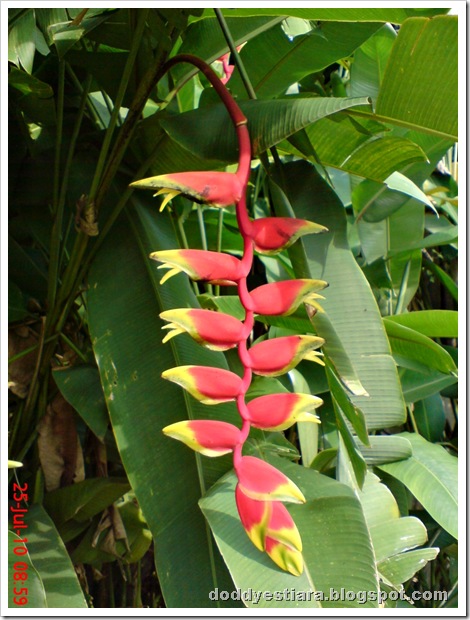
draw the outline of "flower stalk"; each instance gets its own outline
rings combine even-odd
[[[307,221],[288,218],[264,218],[252,221],[247,211],[246,196],[251,167],[251,143],[246,118],[218,76],[203,60],[189,55],[178,55],[167,62],[167,69],[179,62],[188,62],[200,69],[212,84],[225,105],[237,132],[239,151],[238,166],[235,173],[219,172],[189,172],[161,175],[132,183],[130,187],[157,190],[157,195],[167,193],[163,206],[176,195],[183,194],[198,202],[223,208],[235,204],[238,227],[243,240],[243,254],[241,260],[225,253],[189,249],[154,252],[150,257],[161,263],[160,268],[170,269],[162,278],[161,283],[182,271],[195,281],[205,281],[219,286],[236,285],[240,301],[244,309],[243,321],[222,313],[192,308],[168,310],[159,315],[167,324],[162,328],[169,330],[163,341],[187,333],[202,346],[221,351],[236,347],[243,369],[243,377],[222,369],[199,366],[176,367],[165,371],[162,377],[178,384],[203,403],[209,405],[235,400],[241,420],[241,428],[221,421],[200,420],[182,421],[166,427],[163,432],[205,455],[212,457],[231,452],[237,481],[235,499],[241,522],[247,534],[258,549],[265,551],[279,567],[298,576],[303,572],[302,546],[300,535],[289,513],[281,502],[303,503],[305,499],[300,489],[280,471],[257,457],[243,455],[243,449],[252,426],[268,430],[284,430],[298,421],[318,422],[318,418],[310,412],[322,404],[321,399],[305,394],[277,394],[260,397],[247,403],[246,397],[254,375],[277,376],[293,368],[304,358],[323,364],[316,349],[324,343],[323,339],[312,335],[289,336],[267,340],[248,347],[256,315],[289,315],[302,303],[310,304],[320,311],[318,292],[328,284],[320,280],[296,280],[267,284],[249,292],[247,279],[252,268],[254,252],[273,254],[289,246],[301,235],[324,231],[324,227]]]

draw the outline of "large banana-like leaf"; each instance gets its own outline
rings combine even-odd
[[[400,24],[409,17],[414,16],[432,16],[448,12],[449,9],[429,8],[365,8],[361,7],[351,8],[280,8],[275,7],[271,8],[248,8],[224,9],[223,13],[228,16],[236,16],[240,17],[254,15],[282,15],[286,17],[290,16],[308,20],[335,21],[365,21],[390,22]]]
[[[313,470],[289,463],[283,459],[273,457],[268,460],[292,479],[301,489],[307,500],[306,504],[289,508],[302,537],[305,569],[301,577],[294,577],[279,570],[266,555],[257,550],[248,539],[239,520],[234,499],[235,475],[229,474],[220,480],[200,502],[203,511],[208,521],[237,588],[243,591],[255,590],[272,592],[271,601],[264,597],[255,605],[252,600],[245,603],[248,607],[377,607],[377,601],[369,600],[361,605],[357,600],[335,601],[331,599],[330,587],[339,593],[342,589],[356,593],[362,591],[377,592],[378,586],[372,548],[360,502],[352,490],[345,485],[320,474]],[[289,593],[293,587],[299,598],[277,598],[275,592],[283,592],[286,588]]]
[[[397,35],[391,24],[385,24],[356,51],[354,57],[354,61],[350,69],[351,77],[350,87],[352,96],[370,96],[375,103],[383,77],[385,70],[387,61]]]
[[[458,83],[457,16],[438,16],[431,19],[417,17],[406,21],[400,30],[389,59],[377,101],[376,112],[379,117],[390,122],[396,122],[407,127],[416,128],[457,141]],[[433,70],[429,71],[429,58],[439,59],[433,66]]]
[[[458,470],[457,459],[448,453],[443,447],[429,442],[415,433],[402,433],[399,435],[409,440],[412,445],[413,453],[410,458],[402,461],[381,465],[380,469],[390,474],[405,484],[412,493],[435,520],[454,537],[458,539],[458,507],[457,503],[458,489]]]
[[[336,359],[344,354],[350,361],[368,395],[350,394],[350,401],[365,413],[368,428],[382,428],[403,423],[405,416],[405,408],[397,371],[390,349],[381,318],[372,292],[363,274],[349,248],[346,236],[346,220],[343,206],[336,195],[311,165],[305,162],[296,162],[283,166],[284,187],[296,217],[313,220],[329,228],[329,233],[304,238],[302,242],[306,254],[305,271],[296,273],[296,277],[310,277],[323,279],[329,282],[329,287],[325,292],[325,299],[322,303],[326,313],[318,313],[312,320],[319,334],[324,334],[327,341],[326,349],[328,353],[328,333],[333,329],[342,348],[336,346],[329,354],[337,369]],[[294,266],[300,265],[302,260],[300,244],[293,252],[297,260],[293,261]]]
[[[348,56],[377,30],[382,25],[375,23],[344,23],[328,22],[313,28],[310,32],[289,39],[281,27],[273,28],[258,36],[241,50],[240,54],[253,87],[258,97],[266,99],[281,95],[292,85],[306,76],[319,71],[339,60]],[[243,82],[238,71],[236,69],[230,80],[230,89],[240,97],[244,97],[246,92]]]
[[[31,559],[30,555],[27,551],[26,545],[22,542],[18,542],[19,538],[17,533],[8,530],[8,607],[12,609],[44,608],[47,607],[45,588],[38,571]],[[14,578],[20,573],[25,574],[24,570],[18,572],[18,567],[14,565],[20,561],[26,563],[27,567],[26,572],[27,578],[23,580]],[[14,549],[18,549],[21,556],[15,553]]]
[[[232,588],[231,583],[197,504],[200,497],[229,467],[230,460],[224,457],[217,459],[202,459],[181,444],[164,436],[161,429],[168,424],[190,418],[216,418],[237,421],[235,410],[230,406],[205,407],[175,385],[161,379],[162,371],[181,364],[197,364],[223,367],[225,363],[222,354],[210,352],[197,345],[186,335],[173,339],[170,344],[162,345],[159,312],[176,307],[197,306],[197,301],[186,277],[181,274],[161,287],[156,266],[147,256],[152,251],[179,247],[168,214],[159,215],[156,210],[138,206],[130,215],[130,221],[123,219],[113,228],[113,234],[108,236],[90,271],[88,299],[90,331],[104,392],[119,450],[130,481],[155,541],[156,567],[166,604],[170,607],[204,607],[218,605],[208,600],[208,593],[215,585],[216,574],[219,587]]]
[[[394,497],[387,487],[373,474],[369,472],[362,490],[359,495],[372,541],[378,570],[383,581],[399,588],[404,581],[410,578],[430,560],[435,558],[439,550],[435,548],[428,548],[420,549],[410,554],[409,550],[425,543],[427,539],[427,531],[421,521],[415,517],[400,517],[398,506]]]
[[[274,100],[261,100],[241,102],[240,106],[248,119],[253,155],[257,155],[303,128],[324,117],[352,107],[369,106],[371,102],[366,98],[347,98],[320,97],[316,98],[286,98]],[[170,137],[189,151],[201,157],[228,162],[236,160],[237,140],[235,130],[227,122],[228,118],[226,108],[221,104],[215,104],[172,117],[163,118],[160,123]],[[207,127],[211,127],[211,131],[207,132]]]
[[[47,608],[88,608],[87,604],[69,555],[50,517],[40,504],[35,504],[30,509],[28,513],[27,547],[33,564],[41,579],[45,593]]]
[[[458,311],[434,309],[430,310],[415,311],[400,315],[395,315],[387,317],[387,321],[397,323],[403,326],[413,329],[426,336],[433,338],[458,338]]]

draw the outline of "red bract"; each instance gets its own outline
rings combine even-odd
[[[169,369],[162,373],[163,378],[178,384],[189,392],[194,397],[203,403],[211,405],[235,400],[241,391],[242,385],[242,381],[240,377],[234,373],[223,369],[201,366],[189,366],[181,366]]]
[[[318,416],[312,414],[311,411],[322,405],[323,401],[319,398],[310,394],[290,393],[281,393],[271,394],[259,397],[249,402],[247,406],[249,415],[248,418],[252,426],[265,430],[276,431],[285,430],[297,422],[310,422],[319,423]]]
[[[181,272],[185,273],[192,279],[196,281],[205,281],[216,284],[227,285],[233,285],[237,283],[241,276],[241,262],[231,255],[202,250],[168,250],[164,251],[153,252],[150,256],[153,260],[163,263],[158,269],[171,269],[168,273],[164,275],[160,283],[163,284],[171,277]]]
[[[302,503],[306,501],[301,491],[290,479],[277,469],[259,458],[250,456],[243,456],[235,466],[235,470],[239,481],[240,490],[251,499],[267,501],[277,500],[288,501],[296,503]]]
[[[160,317],[169,324],[163,327],[170,330],[163,342],[181,333],[187,333],[200,344],[211,349],[224,350],[237,346],[243,370],[243,378],[227,370],[202,366],[181,366],[163,371],[162,377],[179,385],[204,404],[211,405],[235,400],[242,422],[241,428],[223,421],[205,420],[180,421],[163,428],[164,432],[206,456],[216,456],[233,452],[234,471],[238,481],[235,493],[237,507],[243,527],[255,546],[268,554],[280,568],[297,576],[303,572],[302,544],[298,530],[282,501],[301,503],[305,501],[302,491],[278,469],[256,457],[243,455],[242,450],[252,426],[271,431],[284,430],[296,422],[319,422],[313,412],[323,401],[311,395],[286,393],[265,395],[246,403],[246,396],[253,374],[275,376],[288,372],[305,358],[322,363],[316,350],[324,343],[322,338],[310,335],[289,336],[262,341],[248,349],[255,314],[276,316],[292,314],[302,302],[321,310],[317,300],[323,298],[317,293],[327,285],[325,281],[302,279],[268,284],[248,292],[247,277],[253,266],[253,250],[271,255],[286,248],[303,235],[327,230],[322,226],[305,220],[286,218],[266,218],[250,221],[246,206],[246,192],[251,168],[251,148],[246,118],[215,73],[202,60],[186,55],[172,57],[166,66],[167,70],[178,62],[190,62],[200,69],[209,80],[225,104],[237,133],[239,148],[239,160],[236,172],[187,172],[161,175],[133,183],[132,187],[159,190],[156,195],[168,194],[160,208],[180,193],[198,202],[219,207],[235,204],[238,225],[243,241],[243,255],[241,260],[227,254],[201,250],[165,250],[152,253],[151,258],[163,264],[158,268],[171,270],[161,279],[161,284],[177,273],[183,272],[194,280],[238,287],[240,301],[245,311],[245,319],[241,321],[226,314],[201,309],[183,308],[163,311]],[[229,71],[224,65],[227,80]]]
[[[255,248],[258,252],[268,254],[273,254],[287,248],[291,245],[300,237],[307,234],[318,233],[328,231],[325,227],[309,221],[295,218],[271,217],[266,218],[261,218],[253,221],[253,239]]]
[[[214,457],[223,455],[231,452],[237,444],[240,438],[240,430],[233,425],[225,422],[212,420],[193,420],[191,421],[184,421],[169,425],[163,429],[164,433],[186,444],[194,450],[207,456]]]
[[[159,190],[156,195],[167,193],[167,197],[162,204],[161,209],[176,195],[181,194],[190,198],[197,202],[219,207],[225,207],[235,204],[241,199],[243,188],[237,175],[233,173],[221,172],[190,172],[174,173],[151,177],[131,183],[131,188]]]
[[[171,330],[162,341],[166,342],[176,335],[186,332],[198,342],[209,349],[222,351],[235,347],[243,339],[243,323],[230,315],[214,312],[209,310],[191,309],[176,309],[163,312],[159,315],[163,320],[171,322],[162,328]]]
[[[254,312],[258,314],[274,316],[275,315],[281,315],[285,316],[293,313],[301,303],[307,303],[313,305],[318,305],[316,299],[324,299],[316,293],[327,286],[327,282],[320,280],[300,279],[298,280],[289,280],[271,283],[258,287],[250,293],[251,298],[254,305]]]
[[[286,373],[292,369],[303,359],[314,361],[323,365],[323,363],[318,357],[319,353],[313,351],[324,344],[324,339],[314,336],[287,336],[264,341],[257,344],[250,348],[248,352],[250,357],[252,370],[257,374],[264,376],[277,376]]]

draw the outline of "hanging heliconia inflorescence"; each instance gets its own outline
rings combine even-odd
[[[158,190],[155,195],[168,193],[161,208],[176,195],[181,194],[201,203],[219,207],[235,205],[238,225],[244,244],[242,260],[227,254],[201,250],[177,249],[152,253],[151,258],[161,263],[159,269],[170,269],[161,280],[162,284],[173,275],[184,271],[191,279],[221,285],[236,285],[240,301],[245,311],[245,319],[241,321],[229,315],[201,309],[176,309],[162,312],[160,316],[168,324],[163,327],[169,330],[163,341],[185,332],[201,345],[213,350],[222,351],[237,347],[240,360],[244,369],[243,378],[227,370],[202,366],[182,366],[166,370],[161,377],[178,384],[203,403],[209,405],[235,400],[241,420],[241,429],[227,422],[210,420],[194,420],[177,422],[163,429],[164,433],[185,443],[194,450],[211,457],[233,453],[233,463],[237,481],[235,498],[241,522],[253,544],[259,549],[266,552],[279,567],[295,575],[303,572],[302,543],[295,523],[282,502],[302,503],[306,501],[299,488],[279,470],[259,458],[241,454],[251,426],[265,430],[283,430],[300,421],[318,422],[318,417],[310,412],[322,404],[322,400],[309,394],[284,393],[261,396],[246,403],[246,395],[254,374],[274,377],[288,372],[304,359],[323,363],[317,350],[324,342],[322,338],[311,335],[298,335],[269,339],[248,347],[256,315],[290,315],[303,302],[318,308],[319,291],[328,285],[322,280],[302,279],[271,283],[248,292],[247,278],[252,267],[254,252],[273,254],[287,248],[302,235],[325,231],[324,227],[306,220],[270,217],[250,221],[246,205],[246,195],[251,163],[251,147],[246,118],[216,74],[206,63],[194,56],[181,55],[171,59],[167,68],[179,62],[188,62],[200,69],[212,84],[226,106],[237,133],[239,148],[238,168],[235,173],[221,172],[189,172],[161,175],[132,183],[131,187]]]

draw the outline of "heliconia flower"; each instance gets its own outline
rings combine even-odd
[[[191,395],[204,404],[213,405],[234,400],[236,399],[240,391],[242,384],[242,379],[234,373],[227,370],[211,367],[191,365],[187,365],[168,369],[162,373],[161,377],[179,385],[189,392]]]
[[[251,499],[269,501],[277,500],[282,501],[289,501],[297,503],[302,503],[306,501],[300,489],[286,476],[276,468],[264,461],[256,457],[248,456],[243,456],[236,468],[236,472],[239,482],[240,490]]]
[[[274,502],[254,500],[248,497],[241,489],[238,483],[235,490],[235,496],[237,508],[242,524],[248,536],[255,546],[261,551],[265,551],[265,541],[266,533]]]
[[[316,293],[328,286],[328,283],[322,280],[306,279],[298,279],[270,283],[258,287],[250,292],[250,296],[254,304],[254,313],[273,316],[278,315],[286,316],[293,313],[302,302],[318,307],[317,299],[323,299],[324,298]]]
[[[161,285],[171,277],[181,272],[185,273],[192,279],[196,281],[206,281],[214,284],[225,285],[234,285],[240,277],[241,261],[231,255],[227,254],[203,250],[168,250],[153,252],[149,257],[164,264],[157,268],[170,270],[160,281]]]
[[[230,65],[229,62],[231,52],[228,52],[216,60],[222,62],[222,66],[224,74],[224,77],[220,78],[221,81],[224,85],[228,82],[234,70],[234,65]]]
[[[326,232],[327,228],[318,224],[305,220],[295,218],[273,217],[255,219],[252,223],[253,227],[253,239],[256,251],[266,254],[274,254],[289,247],[300,237],[307,234]]]
[[[161,329],[171,329],[163,340],[163,344],[178,334],[187,332],[195,341],[211,350],[222,351],[235,347],[243,338],[243,323],[230,315],[209,310],[197,309],[175,309],[162,312],[159,317],[170,323]]]
[[[283,570],[289,572],[295,576],[299,576],[302,574],[304,566],[302,554],[297,550],[279,541],[267,536],[265,540],[265,549],[270,558]]]
[[[240,431],[236,426],[222,421],[214,420],[192,420],[188,421],[183,421],[172,424],[164,428],[163,432],[167,435],[184,443],[194,450],[210,457],[217,457],[232,452],[240,437]]]
[[[264,430],[275,431],[281,431],[286,429],[296,422],[310,422],[319,423],[318,417],[310,412],[323,404],[322,399],[308,394],[286,392],[282,393],[270,394],[253,399],[247,405],[249,415],[248,419],[251,425]]]
[[[251,359],[251,368],[256,374],[264,376],[277,376],[285,373],[291,370],[303,359],[314,361],[322,365],[325,365],[319,358],[320,353],[313,351],[324,344],[324,339],[316,336],[304,335],[295,336],[287,336],[263,341],[255,345],[248,350],[249,355]]]
[[[235,173],[215,171],[197,171],[166,174],[147,178],[131,183],[130,186],[134,188],[160,190],[155,195],[168,193],[160,208],[161,211],[170,199],[181,193],[197,202],[219,207],[224,207],[232,205],[240,201],[243,189],[238,177]]]

